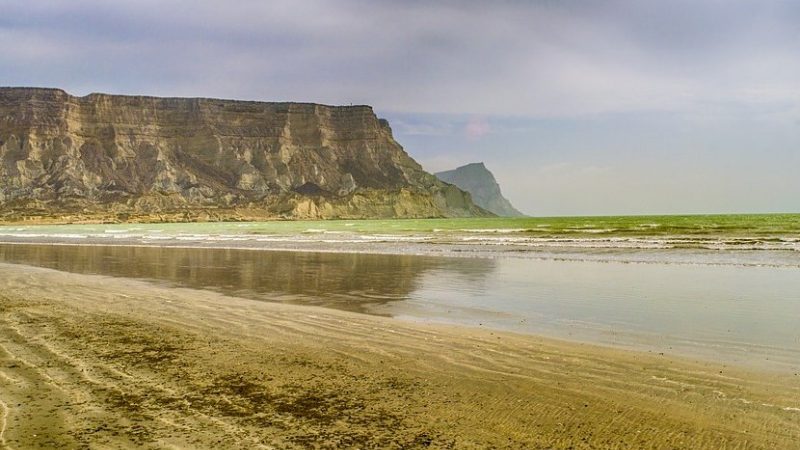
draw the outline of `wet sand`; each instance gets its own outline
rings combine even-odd
[[[800,375],[757,373],[710,363],[695,363],[660,355],[631,352],[479,329],[421,324],[314,307],[252,301],[201,290],[162,287],[134,280],[68,273],[0,263],[0,448],[612,448],[786,448],[800,448]]]

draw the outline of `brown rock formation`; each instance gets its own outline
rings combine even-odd
[[[218,219],[420,217],[466,216],[490,214],[473,204],[469,195],[424,171],[393,138],[388,122],[376,117],[370,106],[337,107],[302,103],[270,103],[194,98],[164,98],[94,94],[78,98],[56,89],[24,88],[0,88],[0,219],[13,220],[28,218],[67,220],[213,220]]]

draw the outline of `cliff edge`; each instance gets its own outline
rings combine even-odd
[[[25,88],[0,88],[0,220],[112,221],[197,220],[244,220],[278,218],[308,219],[402,217],[454,217],[492,215],[472,203],[470,195],[424,171],[393,138],[389,123],[376,116],[370,106],[329,106],[305,103],[275,103],[195,98],[166,98],[96,94],[76,98],[59,89]]]

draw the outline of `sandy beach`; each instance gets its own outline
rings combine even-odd
[[[800,376],[738,370],[718,364],[689,362],[667,356],[625,351],[473,328],[418,324],[321,308],[253,301],[200,290],[168,288],[133,280],[58,272],[47,269],[1,264],[0,309],[0,447],[5,448],[702,448],[797,448],[800,441]]]
[[[0,316],[0,450],[416,450],[800,450],[800,8],[800,0],[731,1],[233,1],[62,1],[0,0]]]

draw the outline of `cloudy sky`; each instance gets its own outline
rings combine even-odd
[[[536,215],[739,212],[800,212],[800,1],[678,0],[385,1],[141,0],[0,0],[0,85],[61,87],[78,96],[92,92],[321,102],[331,104],[369,104],[391,121],[397,140],[430,172],[476,161],[484,161],[495,174],[507,196],[523,211]]]

